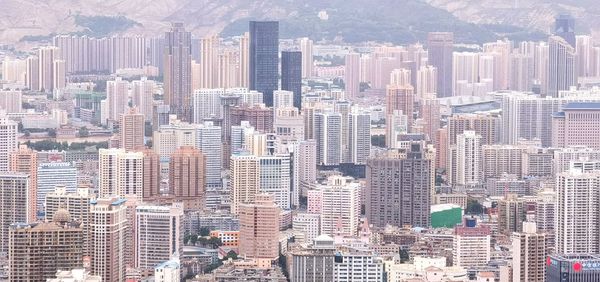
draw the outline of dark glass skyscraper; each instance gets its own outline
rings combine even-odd
[[[275,21],[250,21],[249,26],[249,33],[250,37],[249,48],[249,79],[250,89],[258,91],[263,93],[264,103],[268,106],[273,106],[273,91],[278,89],[278,73],[279,33],[279,22]]]
[[[573,17],[569,15],[559,15],[555,20],[555,27],[554,31],[555,35],[562,37],[566,41],[574,48],[576,47],[576,40],[574,28],[575,24],[575,21]]]
[[[454,36],[452,32],[430,32],[428,35],[428,60],[431,65],[437,68],[437,97],[440,98],[453,96],[452,76],[453,66],[453,38]]]
[[[281,54],[281,60],[282,58],[281,66],[282,78],[281,89],[293,92],[293,106],[299,109],[301,108],[302,68],[302,53],[299,51],[283,51]]]
[[[165,33],[164,52],[163,51],[164,61],[164,80],[165,104],[170,106],[171,113],[176,114],[182,121],[191,121],[193,116],[192,109],[191,62],[192,51],[191,42],[191,33],[186,31],[182,23],[173,23],[171,31]]]

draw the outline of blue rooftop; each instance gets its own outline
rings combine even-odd
[[[562,110],[583,110],[587,109],[592,110],[600,110],[600,102],[572,102],[574,103],[569,103],[564,106]]]

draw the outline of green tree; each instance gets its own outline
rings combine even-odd
[[[210,228],[206,227],[201,227],[199,231],[199,235],[202,236],[209,236],[210,234],[210,230],[211,232]]]
[[[465,214],[481,214],[484,212],[484,208],[483,207],[477,200],[473,199],[469,199],[467,204],[467,208],[465,212]]]
[[[223,259],[223,261],[227,261],[230,257],[232,260],[236,260],[238,257],[237,253],[234,251],[232,250],[231,249]]]
[[[374,146],[381,147],[385,147],[385,135],[374,135],[372,136],[371,137],[371,144]]]
[[[48,129],[48,136],[52,138],[56,138],[57,134],[56,129]]]
[[[89,131],[87,127],[84,126],[80,128],[78,133],[79,135],[79,137],[88,137],[90,135]]]

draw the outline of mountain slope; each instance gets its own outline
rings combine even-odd
[[[0,41],[8,43],[17,42],[27,36],[37,39],[60,33],[78,33],[96,36],[124,33],[133,33],[157,35],[168,29],[170,22],[181,21],[197,36],[222,32],[226,35],[236,35],[247,30],[247,20],[252,19],[273,19],[281,21],[281,38],[309,36],[315,39],[342,39],[349,42],[369,40],[403,43],[424,40],[427,32],[441,30],[454,31],[458,42],[480,42],[506,36],[516,38],[530,36],[530,30],[536,31],[532,35],[542,38],[540,31],[548,31],[540,27],[548,26],[548,18],[555,13],[555,6],[548,6],[547,15],[529,24],[525,20],[515,21],[512,13],[499,9],[495,10],[477,2],[506,2],[493,0],[362,0],[218,0],[5,0],[0,0]],[[325,12],[329,16],[326,21],[318,17],[319,12]],[[524,2],[532,2],[545,0],[518,0]],[[520,19],[526,17],[519,14]]]

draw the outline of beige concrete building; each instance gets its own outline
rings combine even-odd
[[[91,223],[91,270],[94,275],[102,276],[102,281],[111,281],[116,282],[125,280],[126,266],[126,255],[125,250],[126,248],[127,216],[125,200],[114,197],[109,198],[103,198],[92,201],[90,210],[91,216],[90,225]]]
[[[185,210],[196,209],[201,209],[205,207],[206,195],[206,161],[205,156],[201,151],[190,146],[182,146],[171,155],[169,165],[169,190],[176,200],[183,202]]]
[[[145,119],[144,114],[140,113],[137,108],[130,108],[128,112],[120,116],[120,147],[128,151],[136,150],[144,147],[144,141]]]
[[[600,103],[570,103],[564,106],[561,111],[552,116],[552,146],[560,148],[578,146],[586,146],[595,149],[600,149],[600,134],[598,130],[600,127]]]
[[[511,237],[513,250],[512,251],[512,282],[544,282],[546,277],[546,257],[547,253],[546,248],[546,235],[544,234],[536,233],[536,224],[533,222],[523,222],[522,232],[514,232]]]
[[[9,166],[9,171],[14,172],[26,173],[30,175],[30,195],[32,196],[28,204],[32,211],[28,214],[32,217],[28,218],[28,222],[35,221],[37,212],[37,170],[38,166],[37,157],[37,152],[29,148],[25,145],[20,145],[18,150],[11,153],[9,157],[10,161]]]
[[[30,214],[36,209],[27,206],[31,200],[30,176],[28,174],[11,172],[0,174],[0,252],[8,252],[9,236],[9,225],[20,222],[26,222],[35,215]]]
[[[78,268],[83,266],[83,233],[78,222],[70,221],[69,213],[65,210],[60,210],[55,215],[53,222],[40,222],[28,224],[15,224],[11,225],[9,233],[9,281],[44,281],[55,277],[58,270]]]
[[[279,255],[279,216],[280,210],[273,200],[273,196],[266,194],[257,194],[254,199],[254,203],[247,203],[241,204],[239,208],[240,228],[240,242],[239,247],[240,255],[249,258],[271,260],[277,259]]]

